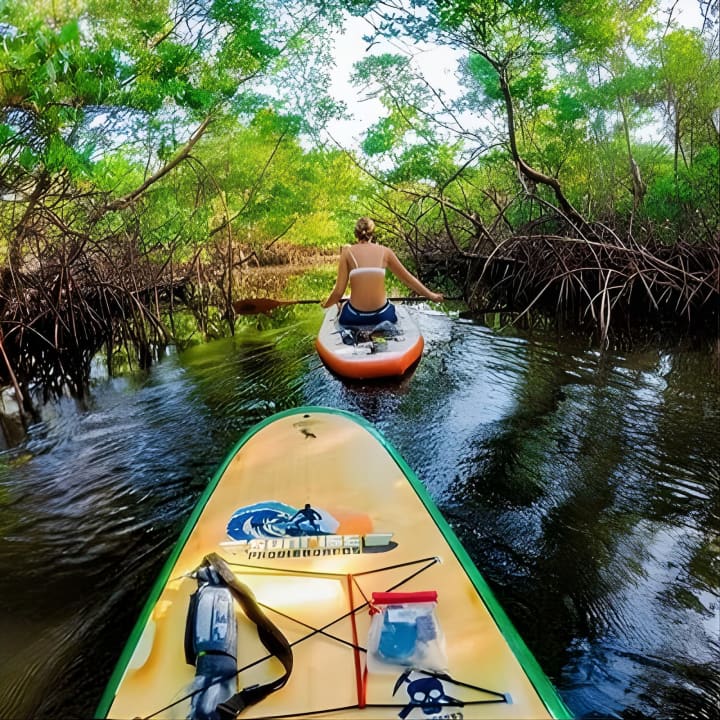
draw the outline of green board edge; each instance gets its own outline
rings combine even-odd
[[[356,423],[370,433],[390,455],[402,471],[447,541],[451,549],[467,574],[537,693],[551,715],[558,720],[572,720],[573,716],[546,675],[505,612],[451,527],[442,515],[424,486],[402,456],[382,434],[366,419],[349,411],[320,406],[301,406],[276,413],[254,425],[242,436],[226,457],[201,495],[151,590],[147,600],[112,673],[96,710],[94,718],[106,718],[124,674],[149,618],[192,531],[225,471],[239,450],[256,434],[270,424],[285,417],[302,414],[329,414],[342,416]]]

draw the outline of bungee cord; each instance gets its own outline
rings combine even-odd
[[[391,592],[404,585],[436,564],[441,562],[440,557],[434,556],[385,566],[355,573],[325,572],[306,571],[289,568],[276,568],[224,561],[230,567],[244,570],[243,575],[278,576],[294,576],[329,577],[348,580],[351,609],[317,628],[289,614],[261,602],[257,603],[260,607],[311,631],[288,644],[292,648],[319,634],[354,650],[357,676],[359,670],[357,654],[368,650],[357,642],[354,621],[355,613],[372,605],[357,578],[407,567],[421,566],[389,587],[385,592]],[[449,674],[410,668],[400,679],[406,679],[411,672],[490,695],[491,699],[461,701],[450,697],[451,702],[440,702],[443,707],[475,705],[510,702],[508,694],[485,688],[452,678]],[[404,708],[406,712],[400,714],[403,718],[415,707],[423,707],[412,701],[408,703],[367,703],[361,693],[360,681],[358,681],[358,702],[354,704],[292,713],[293,717],[303,717],[321,714],[337,713],[353,709],[376,708]],[[190,700],[199,693],[206,691],[208,686],[226,679],[219,678],[202,687],[189,692],[150,714],[143,716],[140,720],[150,720],[170,709]],[[352,620],[354,639],[350,641],[330,633],[328,629],[348,618]],[[271,652],[236,669],[236,676],[274,657]],[[287,713],[259,716],[255,720],[275,720],[288,717]],[[363,599],[362,603],[354,607],[352,584],[356,587]]]

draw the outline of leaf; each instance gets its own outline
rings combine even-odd
[[[58,37],[61,45],[63,45],[78,41],[80,37],[79,24],[77,19],[73,19],[62,27]]]
[[[15,135],[13,129],[8,125],[0,122],[0,145],[4,143]]]
[[[36,154],[29,148],[25,147],[21,152],[18,158],[19,165],[26,171],[32,171],[37,166],[38,158]]]
[[[66,164],[67,154],[67,149],[65,143],[59,136],[56,135],[51,138],[49,143],[45,152],[45,165],[46,169],[52,172],[59,172]]]
[[[50,84],[54,84],[56,82],[57,78],[56,72],[53,60],[49,59],[44,66],[46,75]]]

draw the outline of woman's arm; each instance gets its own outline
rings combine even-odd
[[[326,301],[321,305],[324,309],[340,302],[344,294],[348,284],[349,276],[348,263],[346,253],[347,246],[343,246],[339,260],[337,277],[334,289]]]
[[[435,302],[442,302],[444,298],[442,294],[433,292],[425,286],[411,273],[404,266],[391,249],[386,248],[386,260],[387,266],[399,280],[411,290]]]

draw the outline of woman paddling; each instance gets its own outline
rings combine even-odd
[[[397,322],[396,310],[387,298],[385,290],[385,274],[387,268],[405,285],[411,290],[435,302],[443,302],[443,294],[433,292],[427,288],[405,268],[392,250],[374,242],[375,225],[373,220],[367,217],[361,217],[356,223],[354,232],[357,242],[352,248],[348,245],[343,246],[340,257],[337,278],[334,289],[323,305],[324,308],[340,303],[349,281],[351,290],[350,299],[343,304],[339,318],[340,324],[348,326],[376,325],[384,321]]]

